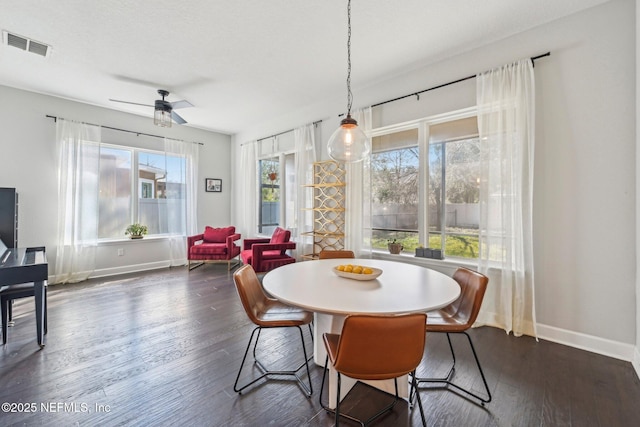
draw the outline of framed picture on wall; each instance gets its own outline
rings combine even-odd
[[[206,192],[221,192],[222,190],[222,179],[206,178],[205,181],[205,186]]]

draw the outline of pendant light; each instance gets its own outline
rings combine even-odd
[[[351,0],[348,0],[347,14],[348,20],[348,29],[347,52],[348,62],[347,85],[347,116],[341,121],[340,126],[332,135],[329,139],[327,148],[329,156],[336,161],[347,163],[355,163],[364,160],[368,155],[370,151],[370,141],[358,125],[357,121],[351,117],[352,98],[351,85]]]

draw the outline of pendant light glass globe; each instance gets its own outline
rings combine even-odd
[[[369,139],[358,125],[356,120],[349,115],[341,121],[340,127],[333,133],[328,142],[327,148],[329,156],[336,161],[346,163],[354,163],[362,161],[368,156],[371,149]]]
[[[348,163],[354,163],[362,161],[368,156],[371,149],[369,140],[362,130],[358,126],[357,121],[350,116],[352,103],[351,80],[351,0],[347,1],[347,22],[348,26],[347,39],[347,114],[346,118],[342,120],[340,126],[332,135],[329,139],[327,146],[328,154],[331,158],[339,162]]]

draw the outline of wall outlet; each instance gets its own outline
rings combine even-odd
[[[117,253],[118,256],[124,256],[124,249],[122,248],[118,248]]]

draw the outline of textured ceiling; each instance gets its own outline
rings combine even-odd
[[[246,123],[263,123],[321,99],[345,96],[346,60],[346,0],[194,0],[190,1],[64,0],[0,0],[0,28],[52,46],[51,55],[45,58],[4,44],[0,46],[0,84],[151,117],[153,108],[114,103],[109,98],[152,104],[159,88],[170,90],[169,101],[186,99],[196,107],[177,111],[191,126],[232,134],[242,130]],[[352,0],[352,83],[354,87],[463,52],[607,1],[603,0]]]

